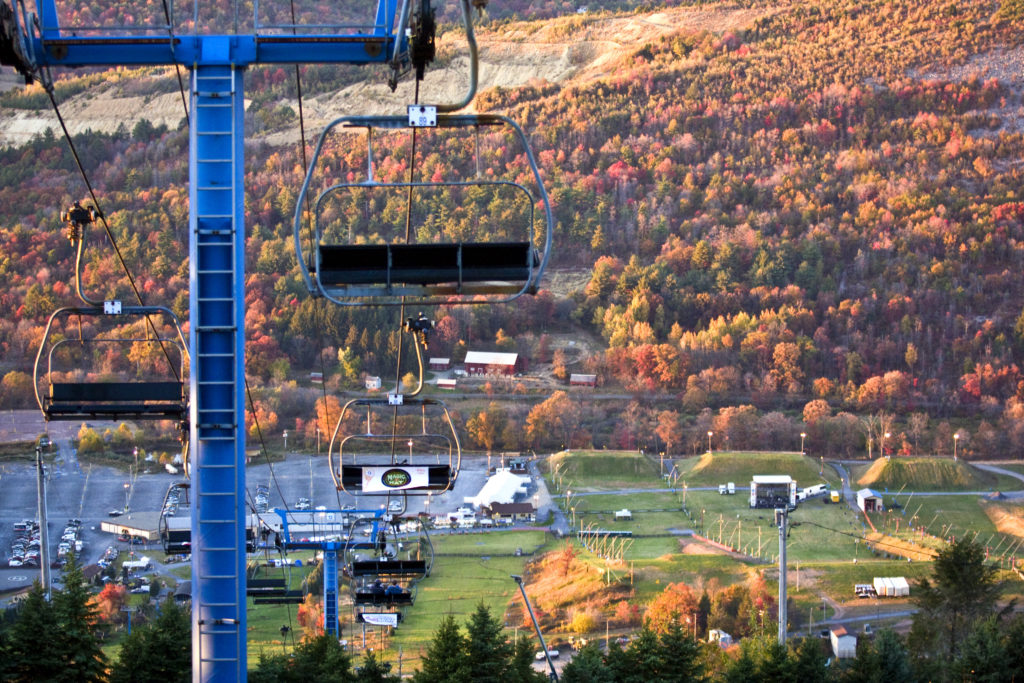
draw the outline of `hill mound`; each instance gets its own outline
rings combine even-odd
[[[883,457],[876,460],[857,480],[857,485],[896,490],[903,488],[910,491],[953,490],[977,490],[991,487],[995,479],[973,468],[965,462],[939,458],[892,458],[888,460]]]
[[[564,485],[580,490],[608,490],[620,488],[642,487],[657,487],[661,483],[654,464],[644,456],[633,451],[563,451],[552,456],[548,462],[549,472],[560,479]]]
[[[820,463],[798,453],[788,452],[718,452],[711,454],[704,454],[694,461],[689,469],[682,468],[682,478],[690,485],[715,485],[729,481],[746,484],[754,475],[789,475],[801,486],[832,479],[828,469],[824,478],[820,474]]]
[[[1024,538],[1024,508],[1013,505],[1006,505],[984,501],[980,501],[982,509],[1000,533],[1009,534],[1017,537]]]

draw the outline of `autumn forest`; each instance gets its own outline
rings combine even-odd
[[[956,436],[965,456],[1024,453],[1024,114],[1022,3],[819,0],[800,2],[741,1],[735,4],[606,2],[577,14],[574,3],[507,3],[480,21],[481,42],[552,43],[595,31],[624,12],[664,10],[679,26],[665,35],[618,50],[600,73],[483,90],[475,109],[507,114],[527,130],[553,202],[555,227],[551,288],[513,307],[437,307],[430,354],[460,360],[468,350],[516,350],[555,385],[508,379],[468,386],[472,397],[455,408],[474,445],[482,450],[603,446],[696,452],[710,429],[730,448],[795,448],[803,430],[817,452],[840,455],[950,453]],[[246,201],[247,370],[261,422],[309,435],[317,410],[331,412],[308,373],[321,371],[331,392],[360,391],[364,374],[391,376],[398,343],[393,311],[340,309],[308,297],[292,245],[292,219],[305,168],[299,145],[270,144],[272,135],[298,127],[294,71],[270,67],[248,73]],[[2,408],[32,407],[31,369],[46,319],[56,307],[73,304],[74,249],[61,230],[59,212],[87,193],[63,138],[53,131],[0,151],[0,275]],[[74,140],[121,250],[148,304],[165,305],[188,318],[188,130],[140,121],[113,134],[79,134]],[[63,73],[54,87],[58,101],[69,101],[101,83],[106,91],[147,97],[178,91],[173,72],[122,69],[105,73]],[[423,215],[444,215],[444,230],[477,237],[482,224],[505,225],[521,216],[485,195],[466,192],[423,198]],[[428,179],[471,160],[470,140],[423,145],[410,165],[407,142],[394,140],[376,171],[384,177]],[[403,215],[405,198],[354,195],[329,208],[329,220],[378,240],[394,237],[379,219]],[[89,235],[84,286],[98,296],[130,298],[129,285],[100,230]],[[486,167],[514,178],[526,175],[524,159],[500,132],[485,133],[480,156]],[[375,75],[357,68],[303,67],[306,92],[331,92]],[[325,156],[328,179],[349,182],[362,165],[360,145],[337,145]],[[49,105],[37,86],[0,95],[6,111],[37,111]],[[686,20],[690,12],[751,12],[752,20],[721,30]],[[597,374],[599,401],[565,385],[569,371]],[[123,369],[114,356],[95,359],[97,374]],[[138,353],[130,362],[140,374],[161,360]],[[586,340],[587,353],[573,352],[565,339]]]

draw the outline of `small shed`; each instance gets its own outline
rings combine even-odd
[[[858,490],[856,494],[858,507],[865,512],[880,512],[884,510],[882,494],[869,488]]]
[[[856,635],[849,633],[844,627],[840,626],[830,630],[830,639],[833,651],[837,659],[856,658],[856,653],[857,639]]]
[[[717,642],[720,648],[725,649],[731,646],[734,642],[732,636],[723,630],[717,629],[709,629],[708,634],[708,642]]]
[[[597,381],[597,374],[589,374],[571,373],[569,382],[570,386],[596,387]]]
[[[382,379],[378,376],[372,376],[365,379],[365,388],[368,390],[380,390],[382,386]]]
[[[450,369],[451,365],[450,358],[433,357],[429,359],[429,369],[435,371],[445,371]]]
[[[453,378],[441,378],[437,380],[437,387],[440,389],[451,390],[455,390],[457,386],[457,380]]]
[[[614,512],[615,520],[632,520],[632,515],[630,509],[624,509]]]

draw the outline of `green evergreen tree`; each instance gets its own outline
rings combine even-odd
[[[659,651],[660,666],[659,676],[663,680],[683,682],[702,680],[704,672],[703,667],[699,659],[699,648],[693,637],[683,631],[677,619],[671,621],[666,631],[660,636]]]
[[[468,681],[470,668],[467,657],[465,640],[453,616],[449,614],[443,617],[421,662],[421,669],[416,672],[413,678],[415,683],[464,683]]]
[[[980,622],[965,640],[960,656],[954,661],[951,670],[953,680],[975,683],[998,683],[1009,680],[1007,673],[1013,664],[1003,639],[999,622],[994,616]]]
[[[1011,680],[1024,681],[1024,618],[1016,615],[1004,628],[1006,648],[1010,661],[1005,675]]]
[[[58,624],[56,644],[61,660],[60,673],[52,680],[82,683],[105,680],[107,663],[96,634],[97,610],[90,600],[91,596],[76,558],[72,554],[64,570],[64,589],[53,594],[52,600],[53,608]]]
[[[315,637],[304,639],[291,654],[260,655],[258,669],[249,672],[248,679],[251,683],[308,683],[313,680],[319,683],[352,683],[357,680],[352,670],[351,658],[341,647],[336,638],[329,634],[324,634]]]
[[[390,673],[392,666],[389,662],[385,662],[378,660],[372,651],[366,654],[362,664],[359,669],[355,679],[358,683],[398,683],[400,680],[398,676]]]
[[[918,658],[956,659],[964,639],[978,621],[992,614],[1003,589],[997,579],[997,569],[986,561],[983,547],[965,538],[961,538],[940,551],[934,562],[932,578],[921,579],[914,601],[919,607],[911,631],[911,644]]]
[[[780,683],[796,680],[794,662],[790,659],[788,649],[773,639],[764,649],[763,655],[758,665],[759,680],[769,683]]]
[[[890,629],[884,629],[878,632],[872,645],[877,663],[877,680],[911,680],[913,672],[908,652],[900,635]]]
[[[603,660],[600,649],[596,643],[592,642],[584,646],[563,669],[560,678],[561,683],[613,683],[617,680]]]
[[[111,671],[110,683],[144,683],[151,681],[187,683],[191,678],[191,628],[189,612],[174,602],[173,598],[169,598],[162,604],[159,616],[148,624],[136,628],[125,639],[117,662]]]
[[[10,630],[5,655],[4,681],[19,681],[54,680],[59,676],[63,665],[58,645],[59,628],[52,603],[46,601],[42,587],[37,580],[17,611],[17,618]]]
[[[662,658],[659,640],[657,635],[645,625],[630,644],[626,651],[629,663],[629,667],[625,677],[620,680],[626,683],[646,683],[657,680],[662,664]]]
[[[629,656],[618,643],[613,641],[609,645],[608,650],[605,656],[605,664],[608,671],[614,681],[619,682],[625,680],[629,673],[631,665],[631,660]]]
[[[739,658],[727,669],[724,679],[725,683],[749,683],[759,680],[757,663],[754,660],[748,648],[741,645],[741,650]]]
[[[485,603],[481,600],[466,626],[467,631],[466,652],[472,667],[468,680],[483,683],[491,683],[495,681],[503,681],[510,667],[513,647],[504,639],[502,632],[502,624],[492,616]]]
[[[820,639],[811,637],[801,639],[796,647],[793,668],[795,679],[805,683],[825,683],[831,679],[827,665],[827,659],[823,650]]]
[[[513,645],[513,652],[506,680],[510,683],[543,683],[548,680],[548,676],[533,669],[534,654],[536,650],[532,640],[528,637],[519,637]]]

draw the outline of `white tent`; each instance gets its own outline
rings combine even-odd
[[[506,468],[498,468],[493,476],[489,478],[478,494],[474,496],[465,498],[465,502],[469,503],[477,507],[488,507],[494,503],[508,504],[514,502],[515,496],[520,493],[525,494],[529,481],[529,477],[513,474]]]

